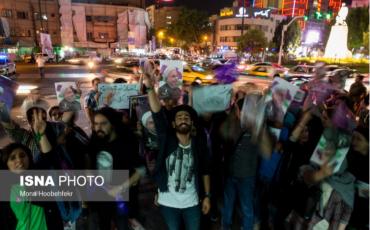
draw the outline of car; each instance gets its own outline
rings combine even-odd
[[[188,83],[197,82],[200,84],[212,84],[217,82],[214,75],[208,72],[201,67],[196,65],[191,66],[185,65],[183,71],[183,82]]]
[[[249,69],[242,72],[241,71],[241,75],[247,75],[257,77],[261,77],[273,79],[275,77],[281,77],[283,74],[282,70],[277,69],[272,66],[254,66],[250,68]]]
[[[315,66],[303,65],[298,65],[293,67],[284,73],[284,78],[288,79],[289,78],[296,77],[294,78],[300,77],[309,78],[314,76],[315,68]]]
[[[132,68],[126,67],[114,67],[116,68],[104,69],[102,72],[106,82],[111,83],[113,83],[116,79],[121,78],[123,78],[128,83],[138,83],[140,78],[140,75],[135,73],[134,72]]]
[[[331,65],[327,65],[326,67],[325,65],[326,74],[328,77],[333,76],[339,72],[346,72],[348,73],[350,78],[352,78],[354,73],[355,73],[355,70],[350,69],[350,68],[345,66]]]
[[[23,61],[26,63],[35,63],[35,56],[30,54],[25,54],[23,57]]]
[[[268,66],[273,67],[278,70],[283,72],[288,70],[288,69],[276,63],[266,62],[256,62],[258,63],[254,63],[247,66],[247,69],[250,69],[256,66]]]
[[[16,64],[10,60],[7,56],[0,56],[0,74],[3,75],[8,76],[16,74]]]
[[[80,56],[82,57],[77,57],[71,58],[66,60],[67,63],[72,64],[78,65],[89,64],[87,63],[92,62],[96,64],[97,64],[102,62],[102,58],[97,56]]]
[[[125,58],[121,61],[123,62],[119,65],[127,67],[139,66],[140,59],[138,58]]]

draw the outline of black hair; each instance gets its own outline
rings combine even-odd
[[[116,79],[115,79],[113,83],[126,83],[128,82],[124,79],[122,78],[118,78]]]
[[[176,114],[181,111],[183,111],[188,112],[190,116],[193,123],[198,121],[198,117],[197,113],[192,107],[185,104],[181,105],[179,105],[175,107],[171,110],[171,121],[175,121]]]
[[[30,165],[29,164],[29,169],[32,169],[33,167],[33,159],[31,151],[28,147],[22,144],[18,143],[11,143],[4,147],[4,148],[2,151],[1,158],[1,162],[4,167],[7,168],[7,163],[12,152],[17,149],[22,149],[26,154],[28,156]]]
[[[91,82],[93,85],[95,81],[100,81],[100,79],[101,78],[98,77],[94,78]]]
[[[58,110],[60,113],[60,109],[59,106],[55,105],[57,106],[54,106],[50,107],[48,114],[51,119],[52,117],[52,111],[54,110]]]
[[[94,113],[94,117],[98,115],[101,115],[107,118],[111,124],[112,126],[116,128],[121,126],[122,125],[121,118],[120,114],[114,109],[110,107],[104,107],[98,110]]]

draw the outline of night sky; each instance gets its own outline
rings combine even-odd
[[[193,8],[201,10],[206,11],[210,14],[214,14],[219,12],[220,9],[227,6],[231,7],[232,5],[233,0],[174,0],[174,4],[178,5],[182,5],[186,6],[190,8]],[[155,1],[153,0],[147,0],[147,5],[151,4]],[[172,4],[167,4],[170,5],[174,5]]]

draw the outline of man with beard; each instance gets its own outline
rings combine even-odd
[[[145,175],[146,171],[138,155],[138,143],[133,133],[128,126],[127,128],[122,124],[120,115],[113,109],[109,107],[105,107],[94,113],[93,126],[93,130],[90,147],[91,159],[91,167],[98,170],[104,170],[104,176],[110,179],[112,187],[107,192],[109,196],[117,198],[131,187],[137,184],[141,176]],[[113,220],[117,229],[129,229],[128,224],[128,216],[127,203],[118,202],[100,202],[92,205],[92,210],[96,212],[99,218],[99,229],[111,229],[111,220]],[[114,177],[112,170],[129,170],[129,179],[125,181],[120,178]],[[130,189],[130,193],[135,192]]]
[[[170,230],[175,230],[180,229],[180,225],[183,219],[186,229],[196,230],[200,228],[201,209],[204,215],[210,211],[210,182],[208,160],[209,151],[205,143],[205,138],[201,139],[200,135],[196,133],[196,125],[197,115],[194,109],[186,105],[181,105],[174,108],[168,114],[170,119],[167,119],[165,109],[161,107],[159,100],[153,89],[153,83],[150,76],[146,73],[144,83],[147,89],[150,107],[153,113],[153,118],[156,128],[156,132],[158,136],[159,152],[154,173],[154,177],[159,189],[157,202],[167,225]],[[202,207],[200,207],[200,200],[202,200]]]

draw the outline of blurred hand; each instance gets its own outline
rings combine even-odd
[[[202,212],[204,215],[208,214],[208,213],[210,210],[211,206],[210,202],[210,198],[209,197],[205,197],[202,202]]]
[[[111,104],[114,94],[114,92],[109,92],[106,97],[105,100],[106,104],[109,105]]]
[[[4,102],[0,101],[0,121],[7,123],[10,123],[11,121],[10,114],[6,105]]]
[[[153,88],[154,86],[151,76],[148,74],[144,74],[143,77],[143,83],[146,87],[147,88]]]
[[[40,110],[33,109],[33,122],[32,127],[35,133],[43,134],[45,132],[46,126],[46,122],[43,118],[43,112]]]
[[[76,87],[77,94],[81,95],[82,93],[81,87],[82,83],[83,82],[79,81],[76,83],[76,85],[77,89]]]
[[[321,177],[326,178],[332,175],[333,175],[334,168],[335,166],[329,164],[329,161],[325,162],[320,168],[319,173],[323,176]]]
[[[113,197],[115,198],[119,196],[122,192],[122,186],[113,186],[108,190],[108,194]]]
[[[95,95],[94,98],[98,103],[99,100],[100,95],[101,97],[101,92],[98,91]]]
[[[154,204],[155,206],[159,206],[158,199],[158,193],[156,193],[154,197]]]

